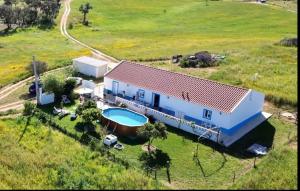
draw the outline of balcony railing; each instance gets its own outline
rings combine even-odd
[[[146,114],[156,116],[160,116],[166,120],[170,119],[176,121],[179,125],[184,125],[188,126],[192,128],[193,134],[207,138],[218,142],[218,140],[220,132],[218,127],[212,128],[208,128],[194,123],[194,122],[183,119],[178,118],[159,111],[136,102],[132,101],[116,96],[115,98],[115,102],[118,102],[126,104],[129,108],[138,111],[143,112]]]

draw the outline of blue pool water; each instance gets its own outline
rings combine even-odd
[[[109,119],[118,123],[122,125],[131,126],[141,126],[148,122],[148,118],[145,116],[129,110],[128,109],[118,108],[110,108],[109,109],[105,109],[102,113],[105,118]]]

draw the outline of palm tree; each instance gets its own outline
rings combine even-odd
[[[92,6],[88,3],[84,4],[82,4],[79,9],[79,11],[83,13],[83,23],[84,25],[88,25],[88,22],[86,20],[86,16],[89,12],[90,9],[92,9]]]

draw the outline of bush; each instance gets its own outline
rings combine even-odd
[[[276,43],[282,46],[291,47],[297,47],[297,38],[286,38],[282,39],[279,43]]]
[[[209,67],[214,66],[218,64],[216,61],[208,51],[200,51],[202,52],[195,53],[195,54],[191,56],[191,55],[184,56],[181,60],[179,66],[183,68],[194,67],[194,68],[199,67]]]
[[[95,101],[91,100],[89,100],[85,102],[81,105],[80,105],[77,107],[75,112],[77,113],[75,114],[82,115],[82,112],[87,109],[92,108],[97,108],[97,103],[96,105]]]
[[[73,29],[73,23],[71,21],[68,25],[68,29],[70,30]]]
[[[29,101],[27,101],[24,103],[24,107],[23,114],[25,116],[32,116],[34,113],[36,106],[35,104]]]
[[[72,93],[76,85],[76,80],[74,79],[67,79],[64,84],[63,89],[63,93],[71,98],[73,96],[70,96]]]
[[[64,87],[64,82],[56,77],[55,75],[47,75],[45,79],[43,81],[44,90],[48,92],[52,92],[54,93],[56,98],[61,98],[62,93],[63,95]]]

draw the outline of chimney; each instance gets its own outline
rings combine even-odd
[[[186,94],[186,96],[188,100],[189,102],[190,100],[189,95],[187,91]]]

